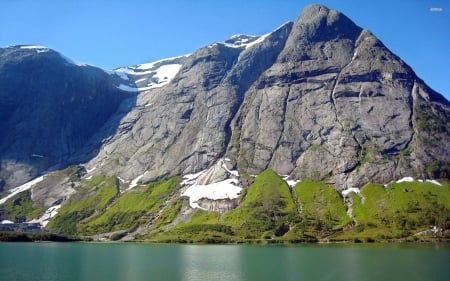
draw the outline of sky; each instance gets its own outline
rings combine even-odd
[[[19,44],[42,45],[53,49],[78,62],[86,63],[108,69],[154,61],[160,59],[191,53],[201,47],[224,40],[235,34],[261,35],[271,32],[286,22],[296,20],[304,6],[318,3],[343,12],[358,25],[371,31],[391,50],[413,68],[417,75],[421,78],[432,88],[450,99],[450,0],[318,0],[314,1],[294,0],[114,0],[0,0],[0,48]]]

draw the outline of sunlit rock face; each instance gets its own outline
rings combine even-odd
[[[261,36],[237,35],[223,42],[201,48],[189,55],[136,66],[125,67],[109,72],[87,66],[76,65],[55,52],[44,48],[9,48],[0,50],[0,155],[2,162],[0,173],[4,187],[9,188],[26,181],[52,166],[83,162],[92,175],[115,175],[125,182],[136,184],[174,176],[194,174],[214,167],[221,159],[226,159],[227,169],[247,175],[255,175],[268,168],[296,180],[307,178],[324,181],[339,190],[358,188],[369,182],[385,183],[407,176],[447,175],[450,159],[450,103],[419,79],[410,67],[388,49],[370,32],[359,27],[343,14],[319,5],[305,7],[296,23],[286,23],[271,33]],[[215,172],[208,182],[220,182],[230,178]],[[204,208],[220,209],[228,206],[214,206],[203,199]],[[240,183],[245,186],[247,177],[240,177]]]

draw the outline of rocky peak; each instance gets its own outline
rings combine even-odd
[[[51,164],[74,161],[84,162],[91,174],[119,176],[124,182],[146,182],[167,177],[197,173],[216,165],[220,159],[228,159],[227,166],[244,174],[257,174],[268,168],[293,180],[309,178],[325,181],[338,189],[359,188],[368,182],[386,183],[403,176],[424,175],[434,166],[445,167],[450,162],[449,103],[417,77],[410,67],[388,49],[370,32],[359,27],[343,14],[319,5],[312,5],[305,8],[295,23],[286,23],[273,32],[260,36],[236,35],[223,42],[201,48],[187,56],[119,69],[109,73],[93,67],[76,65],[55,52],[40,46],[0,50],[0,123],[6,134],[0,136],[1,178],[11,187],[11,179],[28,178]],[[20,174],[13,171],[36,166],[30,162],[30,155],[44,155],[42,168]],[[170,69],[170,76],[162,73]]]

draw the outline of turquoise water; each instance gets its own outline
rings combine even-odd
[[[83,243],[0,243],[0,280],[16,281],[29,280],[61,281],[84,280],[101,281],[128,280],[132,281],[149,280],[283,280],[380,280],[384,281],[391,280],[450,280],[450,244],[365,244],[282,246],[222,245],[169,245],[115,243],[107,244]]]

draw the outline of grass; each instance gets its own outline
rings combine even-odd
[[[161,242],[212,243],[231,243],[242,242],[271,243],[314,242],[319,240],[367,242],[394,239],[423,239],[412,235],[418,232],[426,230],[435,225],[450,232],[450,184],[444,180],[442,187],[428,182],[395,183],[386,187],[378,184],[369,184],[362,188],[361,194],[351,194],[353,219],[349,217],[342,197],[337,191],[321,182],[306,179],[290,189],[283,179],[272,170],[266,170],[256,177],[251,185],[242,192],[239,207],[222,215],[201,210],[195,210],[189,221],[172,225],[183,209],[188,207],[188,199],[181,198],[167,202],[172,194],[179,189],[178,177],[137,187],[119,196],[115,178],[98,177],[88,181],[83,181],[77,189],[77,193],[60,209],[59,214],[49,223],[49,228],[58,229],[65,233],[87,235],[117,231],[127,232],[152,221],[152,232],[138,239]]]
[[[77,194],[70,199],[67,203],[62,206],[55,217],[49,223],[47,227],[49,229],[55,229],[67,234],[80,233],[79,224],[80,222],[98,212],[104,211],[108,205],[112,202],[117,195],[118,191],[115,178],[111,177],[107,178],[100,176],[88,181],[84,181],[82,186],[77,189]]]
[[[177,201],[172,201],[164,210],[161,214],[160,216],[155,223],[155,228],[159,228],[164,226],[173,222],[173,221],[178,215],[183,205],[183,200],[175,200]]]
[[[180,223],[169,231],[165,232],[160,231],[147,236],[144,238],[156,242],[172,242],[195,243],[228,243],[232,241],[233,232],[230,226],[220,223],[219,215],[214,212],[208,212],[201,210],[196,210],[192,216],[190,221],[185,223]]]
[[[362,188],[360,196],[352,193],[353,207],[353,215],[358,223],[358,227],[337,237],[341,239],[352,239],[357,238],[361,240],[368,239],[396,239],[408,237],[420,231],[428,229],[432,226],[436,226],[443,229],[448,229],[450,220],[450,185],[446,182],[441,186],[426,182],[405,182],[401,183],[394,183],[385,188],[383,185],[369,184]]]
[[[7,219],[14,222],[24,222],[39,217],[45,212],[45,208],[42,207],[33,202],[31,198],[31,191],[27,190],[19,193],[14,196],[5,202],[4,204],[0,205],[0,216],[2,220]]]
[[[344,226],[348,225],[352,220],[347,214],[343,200],[337,191],[330,187],[320,182],[316,182],[311,180],[304,180],[296,185],[295,191],[301,210],[302,228],[306,229],[311,235],[320,237],[328,235],[334,232],[342,230]]]
[[[174,178],[161,182],[153,183],[143,186],[136,187],[129,192],[124,194],[105,211],[97,216],[87,221],[80,224],[79,229],[80,233],[88,235],[135,228],[142,224],[146,223],[152,216],[158,212],[168,196],[178,188],[178,179]]]
[[[289,225],[291,221],[295,221],[296,207],[286,182],[272,170],[266,170],[256,177],[254,183],[249,186],[246,196],[240,207],[228,213],[223,216],[223,222],[233,228],[233,231],[239,233],[243,238],[250,239],[258,239],[262,236],[271,237],[275,236],[276,232],[284,226]],[[276,233],[278,236],[282,236],[281,232]]]

